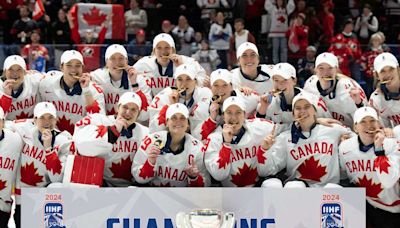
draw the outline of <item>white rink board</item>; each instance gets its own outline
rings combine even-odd
[[[175,217],[178,212],[188,212],[194,209],[205,208],[218,209],[227,212],[235,212],[236,228],[273,228],[277,227],[288,228],[308,228],[329,227],[321,220],[335,217],[337,223],[342,227],[366,227],[365,220],[365,190],[360,188],[326,189],[322,188],[292,189],[235,188],[46,188],[27,188],[22,190],[22,228],[43,227],[52,227],[45,225],[45,221],[54,221],[55,216],[58,223],[68,228],[80,228],[84,227],[103,228],[175,227]]]

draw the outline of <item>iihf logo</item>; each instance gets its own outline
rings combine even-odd
[[[321,205],[321,228],[344,228],[342,220],[343,220],[343,217],[341,205],[337,203],[325,203]]]
[[[63,206],[61,203],[55,202],[51,202],[44,204],[44,222],[45,228],[66,228],[65,224],[64,226],[63,223]]]

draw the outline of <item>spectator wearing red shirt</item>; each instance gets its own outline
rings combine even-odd
[[[19,19],[19,10],[18,8],[24,4],[24,0],[3,0],[1,1],[0,2],[0,23],[2,23],[4,31],[10,31],[12,27],[13,24],[8,22],[13,22]],[[13,41],[13,37],[11,36],[3,36],[4,42],[6,44],[11,44]]]
[[[342,33],[344,39],[344,43],[349,47],[352,52],[353,59],[350,63],[350,67],[351,77],[357,81],[358,82],[362,81],[361,80],[360,65],[360,60],[362,53],[359,41],[356,34],[353,32],[354,28],[353,19],[349,19],[345,21],[344,27]]]
[[[328,50],[328,52],[332,53],[333,54],[338,58],[339,66],[341,73],[347,76],[350,76],[350,62],[353,58],[351,49],[347,46],[342,35],[340,34],[339,34],[332,38],[331,43],[332,43]]]
[[[36,70],[40,72],[45,72],[46,70],[46,62],[50,60],[47,48],[44,45],[40,44],[40,35],[38,31],[33,31],[30,36],[31,44],[28,44],[24,46],[21,50],[21,55],[25,60],[27,63],[27,69],[34,70]]]
[[[294,19],[287,33],[288,39],[288,54],[289,62],[293,65],[295,65],[298,61],[298,60],[306,55],[306,51],[308,44],[308,26],[304,25],[304,22],[306,18],[305,14],[301,13],[299,13]]]
[[[369,44],[369,48],[362,54],[361,59],[361,63],[362,77],[365,82],[364,90],[368,98],[373,91],[374,75],[374,67],[373,65],[375,57],[379,55],[380,53],[384,52],[383,48],[381,44],[381,38],[379,34],[376,33],[371,36]]]
[[[334,29],[335,17],[331,12],[331,11],[334,6],[332,2],[330,1],[325,1],[322,6],[322,10],[318,15],[318,17],[322,26],[323,30],[323,32],[319,39],[320,44],[322,47],[322,49],[326,49],[330,44],[330,42],[334,34]]]
[[[247,0],[245,4],[246,4],[245,9],[245,16],[246,26],[251,33],[256,37],[258,37],[261,26],[261,17],[263,13],[263,11],[265,0]]]

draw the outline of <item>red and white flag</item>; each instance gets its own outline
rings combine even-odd
[[[85,35],[86,31],[91,30],[98,34],[105,28],[106,30],[105,39],[118,39],[125,40],[125,28],[124,7],[123,5],[111,4],[102,4],[82,3],[78,3],[73,6],[70,11],[71,19],[73,20],[72,37],[75,43],[80,43],[80,38]]]
[[[32,18],[37,21],[38,20],[43,16],[45,15],[45,9],[41,0],[36,0],[34,5],[34,9],[32,14]]]

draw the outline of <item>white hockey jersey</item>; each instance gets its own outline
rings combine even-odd
[[[358,108],[354,101],[350,96],[350,92],[352,88],[357,88],[361,91],[360,95],[362,100],[362,105],[365,106],[367,105],[367,99],[365,94],[363,90],[359,84],[354,80],[350,78],[345,76],[337,78],[336,83],[334,86],[333,91],[328,94],[325,94],[319,90],[318,76],[314,75],[305,81],[304,90],[308,91],[322,97],[328,108],[333,118],[340,121],[345,125],[349,127],[353,127],[353,114]]]
[[[273,85],[272,74],[273,65],[269,65],[261,64],[258,68],[259,73],[258,77],[254,80],[252,80],[247,77],[241,72],[240,68],[236,68],[231,71],[233,73],[232,80],[232,84],[234,89],[239,89],[239,90],[243,87],[247,87],[252,89],[258,93],[259,94],[264,94],[271,91],[273,89]]]
[[[165,187],[167,186],[182,187],[188,186],[193,187],[201,187],[210,185],[210,178],[204,164],[204,154],[202,151],[203,144],[190,135],[186,133],[182,152],[174,155],[173,153],[162,150],[156,161],[154,167],[148,160],[148,154],[152,147],[156,141],[160,142],[160,145],[164,145],[163,149],[167,149],[171,139],[168,136],[168,131],[161,131],[149,135],[143,140],[139,149],[134,158],[132,169],[132,173],[136,181],[143,184],[147,183],[151,185]],[[193,164],[194,161],[200,173],[198,177],[194,179],[189,178],[186,172],[184,169]]]
[[[366,196],[368,203],[380,209],[394,213],[400,213],[400,185],[398,179],[400,157],[400,141],[392,138],[385,138],[383,144],[385,155],[380,156],[376,156],[374,150],[373,146],[365,152],[361,151],[358,136],[355,136],[342,142],[339,148],[339,157],[342,174],[349,179],[350,182],[360,187],[366,187]],[[378,174],[385,175],[392,175],[397,173],[397,181],[395,180],[392,185],[386,186],[379,178]]]
[[[381,91],[377,90],[371,94],[369,101],[370,106],[372,106],[379,114],[380,120],[384,127],[390,127],[388,128],[394,127],[398,125],[400,125],[400,100],[390,99]]]
[[[186,101],[181,97],[178,102],[184,104],[188,107],[189,113],[189,117],[190,127],[191,131],[209,116],[209,112],[204,112],[205,108],[210,101],[212,96],[212,93],[210,89],[205,87],[199,87],[197,86],[194,90],[191,100]],[[166,88],[155,96],[149,108],[150,121],[149,122],[149,129],[151,133],[167,129],[166,128],[166,112],[170,103],[169,95],[174,91],[170,88]]]
[[[266,111],[266,118],[271,120],[276,123],[284,125],[286,130],[290,129],[290,125],[292,124],[293,120],[292,104],[287,104],[285,99],[283,93],[272,97],[271,102],[265,111]],[[317,117],[326,118],[332,118],[332,117],[322,97],[311,93],[300,88],[296,87],[295,90],[295,95],[300,93],[304,93],[308,96],[313,98],[313,104],[317,109]],[[257,110],[258,110],[260,105],[259,104]]]
[[[102,88],[104,93],[105,101],[105,107],[107,115],[115,115],[115,110],[114,106],[118,104],[119,98],[122,94],[129,91],[133,91],[137,93],[140,97],[142,101],[142,108],[139,117],[139,121],[144,121],[148,120],[148,114],[147,112],[148,106],[151,102],[152,98],[150,88],[146,85],[146,80],[143,74],[137,75],[137,81],[138,87],[133,89],[125,70],[122,76],[122,79],[118,81],[112,81],[109,72],[107,68],[102,68],[91,72],[92,80]]]
[[[39,85],[40,81],[44,78],[44,75],[39,73],[32,74],[26,74],[20,91],[15,91],[15,95],[12,98],[12,102],[10,108],[7,113],[6,118],[7,120],[24,119],[33,117],[33,110],[35,105],[41,101],[39,93]],[[0,96],[4,95],[3,85],[3,81],[0,79]],[[5,112],[8,110],[4,110]]]
[[[24,120],[17,120],[11,123],[7,123],[7,127],[16,132],[22,137],[23,145],[21,152],[21,164],[19,172],[17,173],[16,194],[16,200],[18,205],[20,202],[20,189],[26,187],[44,187],[53,182],[62,182],[64,165],[68,153],[75,153],[75,146],[72,140],[72,136],[66,131],[61,132],[54,130],[53,135],[52,149],[45,150],[42,143],[39,139],[40,133],[34,124],[32,119],[26,119]]]
[[[199,113],[206,115],[206,119],[201,122],[192,128],[191,134],[196,138],[200,140],[204,140],[207,139],[208,135],[212,133],[218,126],[222,125],[223,121],[222,114],[222,105],[220,105],[220,112],[221,114],[217,116],[216,121],[212,120],[209,116],[209,107],[211,104],[211,100],[207,100],[205,104],[200,104],[197,109]],[[253,118],[255,115],[256,108],[260,98],[258,94],[254,93],[248,96],[238,90],[233,90],[230,96],[236,96],[240,98],[244,103],[246,108],[245,113],[245,118]]]
[[[338,155],[338,148],[341,135],[344,134],[352,133],[350,129],[340,125],[336,125],[329,127],[318,124],[311,130],[310,136],[300,135],[298,128],[286,131],[277,136],[275,142],[269,150],[264,151],[261,147],[259,153],[259,162],[258,171],[262,177],[273,175],[286,168],[287,181],[291,181],[296,179],[304,181],[311,187],[321,187],[328,183],[333,183],[338,184],[340,179]]]
[[[104,180],[108,186],[126,187],[135,184],[131,172],[132,162],[140,144],[144,137],[148,135],[148,128],[138,123],[132,124],[133,129],[124,129],[121,133],[116,131],[115,124],[115,115],[106,116],[101,114],[91,114],[75,124],[75,131],[73,137],[78,153],[85,156],[97,156],[105,159]]]
[[[3,129],[2,135],[0,138],[0,211],[10,213],[13,201],[11,198],[12,188],[15,184],[17,172],[20,166],[20,156],[22,148],[23,143],[21,137],[16,133],[8,129]]]
[[[62,74],[57,74],[51,77],[47,77],[41,81],[39,89],[42,100],[53,103],[57,110],[58,121],[57,122],[57,126],[60,131],[66,130],[72,134],[74,129],[74,124],[88,114],[97,113],[105,114],[104,100],[104,96],[102,88],[93,82],[90,82],[89,88],[92,94],[95,101],[91,106],[86,106],[86,100],[85,96],[81,91],[80,85],[76,84],[77,85],[71,92],[77,91],[77,93],[73,95],[68,95],[67,93],[61,85]]]
[[[176,67],[171,60],[167,68],[161,67],[156,61],[156,56],[148,56],[142,58],[134,64],[134,67],[138,73],[138,74],[142,74],[146,75],[146,81],[147,85],[151,88],[152,94],[153,97],[159,93],[162,90],[168,87],[175,86],[175,81],[173,77],[173,72],[175,72]],[[201,86],[206,76],[205,70],[201,67],[199,63],[192,58],[185,56],[181,55],[184,64],[190,65],[194,67],[196,72],[196,77],[199,85]]]
[[[221,182],[223,186],[230,187],[236,187],[254,186],[259,179],[259,174],[257,170],[257,152],[261,147],[262,140],[272,131],[274,124],[273,122],[263,119],[255,119],[245,120],[244,127],[244,132],[239,140],[238,144],[230,144],[230,147],[224,145],[223,141],[222,128],[218,127],[216,131],[209,135],[204,146],[205,156],[205,162],[207,169],[213,178]]]

